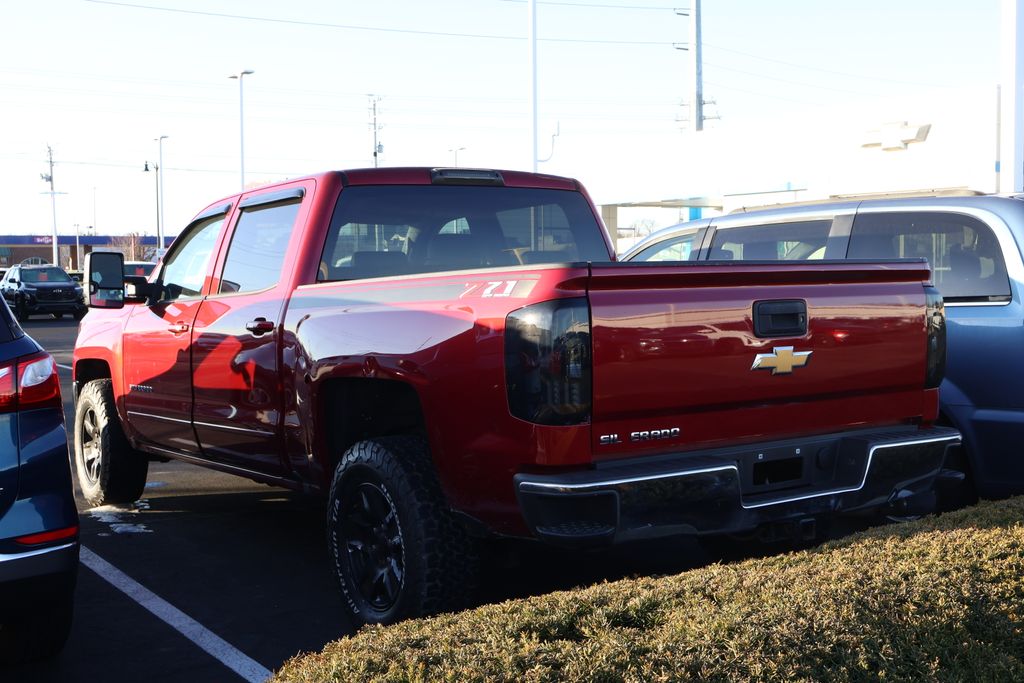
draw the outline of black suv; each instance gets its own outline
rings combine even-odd
[[[74,497],[58,369],[53,358],[19,327],[5,303],[0,300],[0,666],[55,654],[63,645],[70,631],[79,552],[79,523]],[[6,680],[0,667],[0,679]]]
[[[41,314],[49,314],[58,319],[65,313],[71,313],[76,320],[80,320],[87,311],[83,296],[83,289],[61,267],[50,265],[18,265],[11,268],[0,282],[0,293],[14,312],[18,320],[24,322],[32,315]]]

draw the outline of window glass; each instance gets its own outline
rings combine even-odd
[[[675,237],[653,245],[641,251],[631,260],[636,261],[661,262],[694,260],[699,250],[698,238],[703,235],[703,231],[698,231]]]
[[[22,271],[23,281],[27,283],[50,282],[71,282],[70,277],[61,268],[52,267],[50,268],[27,268]]]
[[[806,260],[823,258],[831,225],[831,220],[820,220],[726,228],[717,230],[712,240],[709,258],[715,260]]]
[[[855,259],[862,258],[879,259],[909,257],[927,258],[932,268],[934,284],[946,299],[1005,301],[1010,299],[1009,283],[1000,247],[991,229],[979,220],[964,215],[932,212],[858,214],[853,225],[847,258]]]
[[[300,203],[296,201],[285,204],[265,205],[243,210],[231,239],[220,284],[219,292],[248,292],[261,290],[274,286],[279,281],[287,248],[294,226]]]
[[[169,253],[165,260],[160,279],[163,287],[161,301],[171,301],[183,297],[200,295],[209,262],[216,240],[224,221],[225,216],[221,215],[197,224],[177,241],[173,251]]]
[[[330,281],[469,268],[577,261],[606,261],[609,257],[597,219],[580,192],[521,188],[465,186],[417,186],[387,185],[347,187],[341,194],[323,252],[319,281]]]

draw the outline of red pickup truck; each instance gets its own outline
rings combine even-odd
[[[91,504],[130,502],[143,492],[148,459],[170,457],[328,498],[327,537],[334,570],[356,621],[384,622],[455,607],[473,581],[475,539],[487,535],[528,537],[563,545],[588,546],[679,534],[712,535],[751,531],[813,535],[817,523],[835,514],[924,509],[957,431],[933,425],[945,353],[944,310],[925,261],[861,262],[619,264],[590,198],[575,180],[510,171],[412,168],[331,172],[245,192],[211,204],[182,232],[150,279],[123,278],[119,254],[92,254],[87,268],[91,311],[83,320],[74,353],[75,457],[82,490]]]

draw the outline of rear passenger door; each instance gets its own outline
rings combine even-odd
[[[279,373],[280,327],[293,276],[286,264],[293,262],[297,246],[292,238],[304,218],[304,196],[313,189],[310,181],[287,188],[254,193],[241,198],[221,263],[217,267],[211,289],[195,319],[192,341],[192,381],[194,396],[193,424],[204,457],[230,468],[276,476],[283,474],[283,407]]]

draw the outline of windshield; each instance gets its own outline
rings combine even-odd
[[[22,281],[28,283],[53,282],[68,283],[72,282],[67,273],[61,269],[56,267],[50,268],[43,268],[23,269],[21,275]]]

